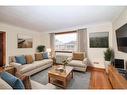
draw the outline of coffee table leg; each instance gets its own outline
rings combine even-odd
[[[68,87],[67,86],[67,82],[66,78],[63,82],[64,88]]]
[[[50,77],[48,75],[48,81],[50,84]]]

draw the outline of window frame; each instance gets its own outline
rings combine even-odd
[[[71,31],[63,32],[55,33],[55,36],[58,35],[66,34],[77,33],[76,29],[75,31]],[[59,52],[59,50],[55,50],[55,52],[62,53],[72,53],[74,51],[69,51],[65,50],[65,51],[60,50]]]

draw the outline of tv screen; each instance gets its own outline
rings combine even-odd
[[[119,51],[126,52],[127,54],[127,24],[124,25],[118,29],[116,31],[116,36],[118,49]]]

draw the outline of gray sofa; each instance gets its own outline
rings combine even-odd
[[[51,59],[45,59],[37,61],[34,61],[30,64],[20,65],[22,64],[16,63],[15,58],[14,56],[13,56],[9,58],[10,60],[10,65],[16,68],[18,71],[19,72],[22,74],[24,74],[28,76],[32,75],[47,68],[52,66],[53,62],[53,60]]]

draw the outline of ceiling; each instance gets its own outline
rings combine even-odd
[[[5,6],[1,6],[0,9],[0,22],[2,22],[13,25],[29,29],[41,32],[46,32],[58,30],[72,27],[84,25],[88,25],[88,24],[104,22],[111,21],[122,12],[125,8],[124,6],[17,6],[13,7],[11,6],[9,7]]]

